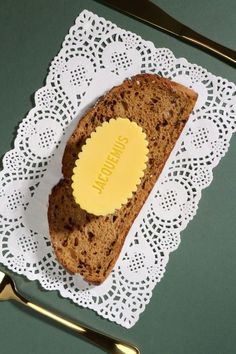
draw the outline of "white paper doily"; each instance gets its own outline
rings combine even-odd
[[[50,290],[59,290],[62,296],[72,299],[75,303],[94,310],[102,316],[129,328],[135,324],[151,297],[152,290],[163,277],[170,253],[178,248],[180,241],[180,233],[195,214],[202,190],[212,182],[212,169],[217,165],[228,149],[231,136],[236,126],[236,86],[222,78],[213,75],[195,64],[191,64],[184,58],[177,59],[168,48],[155,48],[151,42],[145,41],[135,34],[126,31],[84,9],[66,37],[61,50],[52,62],[45,86],[38,90],[35,96],[35,106],[19,126],[13,149],[6,154],[3,160],[3,169],[0,175],[0,261],[10,269],[31,279],[38,279],[44,288]],[[61,176],[61,160],[65,144],[77,122],[79,116],[103,94],[114,86],[121,83],[124,79],[140,72],[153,72],[172,79],[196,90],[199,96],[195,109],[183,133],[170,157],[160,178],[139,215],[131,228],[116,266],[107,280],[100,286],[90,287],[78,276],[72,276],[58,265],[50,244],[47,221],[47,211],[48,195]]]

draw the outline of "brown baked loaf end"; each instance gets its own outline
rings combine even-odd
[[[141,74],[125,81],[122,85],[115,87],[99,100],[95,106],[80,120],[76,129],[68,141],[63,157],[62,168],[64,178],[54,188],[49,198],[48,219],[52,244],[59,262],[69,271],[73,273],[80,273],[86,281],[96,284],[103,282],[112,269],[119,255],[127,234],[129,230],[161,172],[175,144],[185,125],[197,99],[197,93],[179,84],[152,74]],[[85,141],[95,129],[105,121],[119,116],[127,118],[139,124],[147,135],[149,146],[149,157],[146,170],[138,189],[129,202],[112,215],[102,216],[95,216],[83,210],[76,204],[72,195],[71,184],[71,177],[76,159]]]

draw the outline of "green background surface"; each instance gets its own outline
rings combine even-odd
[[[236,354],[236,238],[235,231],[236,225],[235,214],[236,190],[235,186],[236,170],[236,137],[233,136],[229,151],[214,170],[214,180],[210,186],[203,191],[197,214],[182,233],[182,241],[178,250],[171,254],[166,273],[162,281],[155,289],[151,300],[135,326],[128,330],[99,317],[95,312],[78,307],[69,300],[61,298],[56,291],[50,292],[43,290],[37,281],[29,281],[24,276],[13,275],[18,287],[25,296],[74,320],[81,320],[89,325],[121,338],[129,340],[139,346],[142,354]],[[232,67],[205,53],[141,23],[93,1],[66,0],[0,0],[0,123],[0,152],[1,156],[12,147],[18,124],[33,106],[33,93],[44,84],[50,62],[60,49],[61,43],[75,19],[84,8],[88,9],[126,29],[137,33],[145,39],[153,41],[156,47],[169,47],[177,57],[185,57],[190,61],[204,67],[211,72],[236,83],[236,72]],[[94,354],[103,352],[77,336],[38,316],[16,304],[4,301],[0,305],[0,354],[20,353],[25,354],[79,354]],[[159,0],[155,2],[188,26],[227,46],[236,49],[236,2],[232,0],[197,0]],[[5,269],[1,264],[0,269]]]

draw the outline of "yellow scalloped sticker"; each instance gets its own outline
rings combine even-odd
[[[78,156],[73,172],[72,183],[73,196],[82,209],[97,216],[110,214],[127,202],[132,196],[140,182],[145,170],[148,157],[148,143],[145,134],[140,126],[126,118],[117,117],[116,119],[112,118],[109,122],[105,122],[95,130],[87,140]]]

